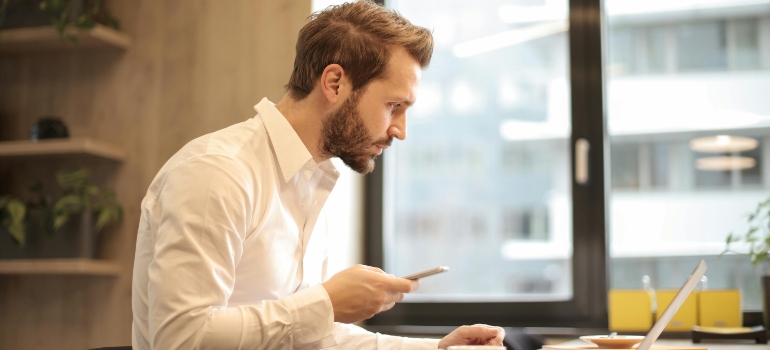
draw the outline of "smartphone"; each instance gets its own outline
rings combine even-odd
[[[403,278],[413,280],[415,280],[432,275],[443,272],[447,271],[450,269],[446,266],[442,266],[420,272],[410,275],[401,278]]]

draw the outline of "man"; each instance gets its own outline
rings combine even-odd
[[[388,275],[380,269],[360,265],[342,271],[325,281],[327,236],[318,222],[320,211],[339,175],[329,159],[336,156],[360,174],[373,171],[373,159],[391,144],[392,138],[406,139],[406,109],[413,104],[422,69],[429,65],[433,44],[430,32],[371,2],[363,1],[330,8],[313,16],[300,33],[295,64],[286,95],[275,105],[264,98],[256,107],[257,117],[191,141],[166,163],[151,184],[142,203],[133,278],[133,348],[138,349],[297,349],[435,349],[457,344],[501,344],[504,333],[501,328],[482,325],[460,327],[441,340],[413,339],[370,333],[352,324],[389,309],[406,294],[417,289],[418,283]]]

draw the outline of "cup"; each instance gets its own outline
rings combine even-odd
[[[457,345],[453,346],[449,346],[446,350],[506,350],[506,346],[488,345]]]

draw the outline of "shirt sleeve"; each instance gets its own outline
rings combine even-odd
[[[242,242],[248,233],[254,208],[254,184],[234,160],[220,156],[204,156],[190,160],[174,169],[168,176],[157,199],[160,217],[154,244],[154,258],[149,267],[148,303],[149,309],[149,341],[153,349],[271,349],[312,348],[330,338],[333,328],[333,312],[329,296],[321,285],[305,289],[282,299],[261,302],[255,305],[228,307],[228,300],[234,288],[236,267],[242,255]]]
[[[334,323],[333,335],[335,342],[339,345],[334,349],[345,350],[386,350],[390,349],[395,350],[401,349],[418,350],[434,350],[438,349],[439,339],[430,339],[412,338],[393,336],[370,332],[358,326],[352,324]],[[326,254],[323,264],[322,277],[324,281],[329,279],[328,270],[328,254]]]
[[[357,350],[361,349],[378,350],[437,350],[440,339],[432,339],[412,338],[393,336],[370,332],[362,328],[352,324],[335,323],[334,328],[334,337],[339,346],[335,349],[346,350]]]

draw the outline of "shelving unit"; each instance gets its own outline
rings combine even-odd
[[[125,157],[125,152],[121,149],[113,145],[97,140],[89,138],[68,138],[66,139],[56,139],[35,141],[25,140],[0,142],[0,158],[44,156],[61,155],[86,155],[117,162],[121,162]]]
[[[25,140],[0,142],[0,160],[17,158],[34,157],[86,156],[113,162],[123,162],[126,153],[118,147],[101,141],[89,138],[66,138],[35,141]],[[120,267],[117,263],[101,260],[71,258],[73,259],[16,259],[0,260],[0,276],[5,275],[81,275],[112,276],[117,277],[120,273]]]
[[[48,26],[0,30],[0,54],[41,52],[50,51],[71,50],[92,49],[97,48],[126,50],[131,44],[131,40],[129,36],[114,29],[102,25],[98,25],[91,29],[76,31],[77,43],[61,38],[53,26]]]
[[[119,276],[120,272],[120,266],[116,263],[105,261],[86,259],[31,259],[29,260],[0,260],[0,275],[89,275],[115,277]]]

